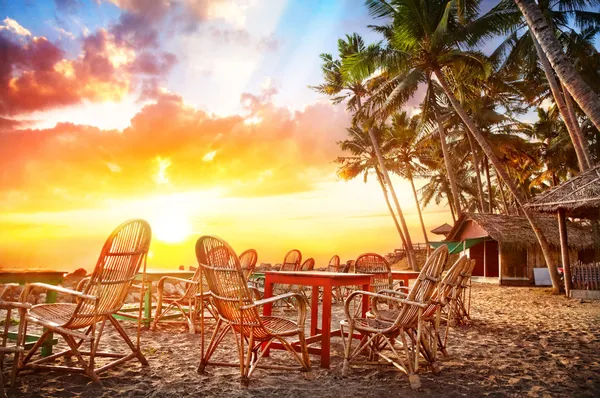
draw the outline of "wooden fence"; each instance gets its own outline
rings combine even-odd
[[[572,266],[572,289],[579,290],[600,290],[600,262],[587,264],[577,263]]]

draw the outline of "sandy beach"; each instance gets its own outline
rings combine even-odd
[[[17,395],[25,397],[55,396],[110,397],[118,396],[135,397],[231,396],[236,397],[332,397],[347,396],[360,397],[383,396],[579,396],[594,397],[600,395],[600,303],[579,301],[551,295],[545,289],[504,287],[476,283],[473,288],[472,324],[452,330],[448,357],[442,359],[442,373],[436,376],[429,372],[421,373],[422,388],[418,391],[411,390],[406,376],[390,368],[380,367],[353,367],[348,377],[341,377],[342,357],[342,344],[339,338],[332,339],[332,369],[319,369],[317,356],[312,356],[312,380],[306,380],[300,372],[256,371],[248,388],[240,387],[238,368],[208,367],[208,376],[195,373],[199,358],[199,335],[189,335],[182,326],[164,325],[155,332],[145,330],[142,334],[143,348],[151,366],[143,368],[134,360],[101,375],[103,387],[93,384],[84,376],[59,373],[24,373],[18,378]],[[236,355],[233,339],[218,351],[217,358],[224,360]],[[273,352],[269,361],[290,363],[290,357],[285,352]],[[342,306],[337,303],[334,307],[334,323],[343,315]],[[135,333],[135,324],[125,322],[129,334]],[[117,341],[111,329],[107,341]]]

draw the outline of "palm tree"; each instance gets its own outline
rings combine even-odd
[[[585,170],[591,166],[587,144],[582,134],[569,93],[566,89],[559,84],[548,60],[534,34],[529,30],[521,12],[515,3],[511,0],[503,0],[474,24],[482,29],[482,33],[485,37],[495,30],[498,33],[512,32],[499,47],[500,52],[508,51],[507,61],[518,68],[525,66],[537,68],[537,59],[540,62],[550,90],[560,113],[566,125],[577,154],[580,169]],[[574,17],[577,25],[583,27],[595,24],[591,20],[599,18],[600,14],[585,11],[585,2],[559,1],[542,1],[538,3],[539,8],[558,34],[562,37],[564,44],[573,47],[581,47],[578,35],[569,25],[570,17]],[[536,60],[532,54],[537,54]],[[523,34],[519,37],[519,32]],[[525,58],[528,62],[523,62]]]
[[[338,176],[345,180],[351,180],[362,174],[365,184],[367,181],[369,172],[374,171],[383,193],[386,204],[391,215],[398,233],[401,239],[403,246],[406,247],[406,242],[399,223],[389,200],[387,188],[383,180],[382,174],[378,167],[378,163],[376,155],[369,137],[360,129],[356,127],[347,128],[349,138],[337,143],[344,152],[348,152],[353,156],[345,157],[340,157],[335,161],[341,164],[338,170]],[[392,145],[386,145],[387,148]]]
[[[443,70],[469,70],[474,75],[486,76],[492,68],[481,53],[462,49],[457,45],[467,38],[466,31],[456,18],[456,9],[454,0],[429,0],[426,7],[421,7],[421,3],[408,0],[367,0],[366,4],[372,16],[392,21],[385,29],[393,32],[388,37],[386,48],[366,54],[354,54],[348,59],[352,61],[346,68],[351,70],[354,66],[364,75],[370,57],[371,67],[376,66],[387,69],[391,79],[401,77],[401,81],[396,83],[399,91],[416,81],[424,81],[431,73],[437,79],[451,104],[496,170],[497,175],[501,178],[521,206],[525,204],[525,199],[511,179],[489,143],[473,121],[455,95],[453,89],[447,80]],[[560,282],[558,272],[547,241],[536,221],[528,212],[524,211],[538,239],[548,267],[555,292],[560,290]],[[466,1],[465,20],[472,21],[478,12],[479,0]]]
[[[321,59],[323,60],[322,71],[325,83],[311,88],[332,98],[332,102],[339,103],[346,100],[348,110],[353,112],[355,116],[355,126],[359,126],[363,118],[363,114],[368,116],[368,110],[362,105],[362,98],[367,95],[367,88],[365,84],[365,79],[351,74],[341,73],[341,61],[333,58],[330,54],[322,54]],[[368,133],[379,164],[380,171],[394,202],[404,237],[408,264],[412,269],[417,270],[418,266],[415,258],[409,231],[403,213],[388,172],[375,135],[374,126],[367,121],[365,126]],[[338,39],[338,49],[341,60],[356,55],[367,54],[374,50],[375,46],[365,47],[364,42],[358,34],[346,35],[346,40]]]
[[[573,98],[595,126],[600,130],[600,100],[598,96],[584,80],[567,57],[554,32],[537,4],[534,0],[514,0],[524,17],[535,38],[539,44],[554,70],[558,76],[561,84],[565,87]],[[590,1],[589,4],[598,4],[598,1]],[[567,3],[577,3],[573,1]]]
[[[408,180],[411,186],[425,243],[429,251],[429,243],[414,182],[414,176],[422,173],[424,167],[420,162],[425,162],[423,154],[426,149],[424,144],[424,140],[420,138],[417,129],[417,117],[410,119],[405,111],[392,116],[391,123],[386,129],[392,146],[392,155],[395,163],[390,169]]]

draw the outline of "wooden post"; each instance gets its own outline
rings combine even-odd
[[[560,237],[561,251],[564,279],[566,296],[570,298],[571,282],[571,278],[570,261],[568,249],[568,237],[565,218],[565,209],[559,208],[557,213],[558,219]]]
[[[484,277],[487,277],[487,259],[486,246],[486,242],[484,239],[483,244],[483,255],[484,273]]]

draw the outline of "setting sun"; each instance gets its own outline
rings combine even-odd
[[[192,234],[192,227],[189,220],[189,216],[180,211],[173,209],[162,214],[152,221],[153,233],[157,240],[167,243],[181,243]]]

